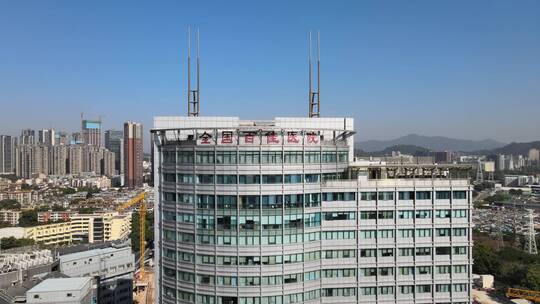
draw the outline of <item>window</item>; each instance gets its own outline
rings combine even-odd
[[[287,163],[303,163],[303,152],[301,151],[287,151],[285,152],[284,153],[284,162]]]
[[[400,191],[398,194],[399,200],[413,200],[414,198],[414,191]]]
[[[452,210],[452,217],[457,218],[467,218],[467,210],[461,209],[457,209],[459,210]]]
[[[414,267],[399,267],[399,274],[403,276],[415,275],[414,274]]]
[[[418,266],[417,269],[417,273],[420,275],[424,275],[431,274],[431,266]]]
[[[237,176],[235,175],[217,175],[216,178],[216,184],[237,184]]]
[[[324,215],[324,220],[326,221],[345,220],[351,220],[355,219],[355,212],[325,212]]]
[[[450,199],[450,191],[436,191],[436,199],[439,200],[446,200]]]
[[[417,191],[416,194],[416,199],[419,200],[426,200],[431,199],[431,192],[429,191]]]
[[[467,254],[467,247],[463,246],[459,246],[457,247],[453,247],[453,254],[456,255],[462,255]]]
[[[316,183],[320,182],[320,174],[305,174],[305,182],[308,183]]]
[[[287,174],[284,179],[285,183],[301,183],[303,182],[303,178],[302,174]]]
[[[175,174],[171,173],[164,173],[163,176],[164,181],[167,182],[176,182],[176,179]]]
[[[378,238],[394,238],[394,230],[389,229],[386,229],[382,230],[378,230]]]
[[[240,196],[241,206],[242,209],[256,209],[260,208],[260,196],[256,195],[249,195],[245,196]]]
[[[413,238],[414,236],[414,229],[399,229],[399,236],[402,238]]]
[[[279,195],[263,195],[262,198],[262,208],[265,209],[278,209],[282,208],[283,202],[283,196]]]
[[[236,202],[237,197],[236,196],[228,195],[218,195],[217,198],[217,208],[220,209],[236,209],[237,201]]]
[[[163,153],[164,157],[163,162],[165,164],[173,164],[173,166],[176,162],[175,157],[175,152],[173,151],[164,151]]]
[[[467,192],[465,191],[453,191],[453,199],[466,199],[467,197]]]
[[[376,200],[377,196],[377,193],[375,192],[361,192],[360,195],[360,200],[365,201],[367,201]]]
[[[193,194],[190,194],[178,193],[177,197],[178,199],[178,203],[185,204],[193,204],[195,200],[195,198]]]
[[[360,214],[360,219],[365,220],[374,220],[376,219],[377,215],[376,211],[361,211]]]
[[[401,285],[403,286],[399,286],[401,295],[402,294],[410,294],[414,293],[414,285]]]
[[[197,151],[196,156],[196,163],[199,164],[214,164],[215,159],[214,158],[214,151]]]
[[[346,162],[344,163],[348,162],[348,153],[349,155],[348,151],[338,151],[338,162]]]
[[[306,152],[305,153],[305,162],[308,163],[320,163],[320,152],[316,151],[308,151]]]
[[[283,175],[263,175],[263,180],[262,178],[263,184],[278,184],[283,183]]]
[[[419,237],[431,237],[431,231],[433,230],[429,229],[416,229],[416,236]]]
[[[431,211],[429,210],[417,210],[415,214],[415,217],[418,219],[427,218],[431,218]]]
[[[394,217],[394,212],[392,211],[379,211],[378,214],[378,219],[393,219]]]
[[[436,210],[435,213],[436,218],[450,218],[451,216],[451,210]]]
[[[197,208],[200,209],[214,209],[215,197],[212,195],[197,195]]]
[[[194,152],[192,151],[179,151],[177,155],[177,163],[180,164],[193,164],[194,162]]]
[[[360,270],[360,274],[364,276],[365,277],[369,277],[378,275],[377,274],[377,268],[363,268],[361,269]]]
[[[379,272],[378,272],[380,276],[393,276],[394,274],[394,268],[392,267],[381,267],[380,269],[379,267]]]
[[[436,266],[435,271],[436,269],[436,274],[449,274],[450,272],[450,266],[445,265],[443,266]]]
[[[360,257],[368,258],[371,257],[376,257],[376,249],[360,249]]]
[[[375,239],[376,237],[376,230],[361,230],[360,233],[360,238],[363,239]]]
[[[398,250],[399,256],[413,256],[414,252],[414,248],[399,248]]]
[[[177,177],[178,183],[189,184],[193,184],[195,179],[194,178],[193,174],[177,174]]]
[[[468,289],[467,284],[454,284],[453,287],[454,292],[466,292]]]
[[[239,183],[242,184],[260,184],[260,175],[240,175],[239,178]]]
[[[336,152],[328,152],[324,151],[323,153],[322,151],[322,161],[320,162],[327,163],[333,163],[337,162],[337,156]]]
[[[265,164],[277,164],[282,163],[282,152],[280,151],[263,151],[262,154],[262,163]]]
[[[463,273],[467,273],[467,270],[468,266],[466,265],[454,265],[453,268],[453,273],[456,274]]]
[[[451,235],[450,228],[436,228],[435,231],[436,232],[435,235],[437,237],[449,237]]]
[[[451,247],[436,247],[435,254],[438,255],[450,255]]]
[[[378,195],[378,200],[383,201],[389,201],[394,200],[394,192],[379,192]]]
[[[206,174],[201,174],[197,175],[196,183],[198,184],[214,184],[214,175]]]
[[[398,211],[398,217],[401,219],[410,219],[414,218],[414,211],[412,210],[400,210],[402,211]]]
[[[236,151],[217,151],[216,154],[216,164],[236,164],[237,162],[237,156]]]
[[[320,206],[321,198],[321,194],[319,193],[309,193],[305,194],[305,207],[316,207]]]
[[[467,236],[467,228],[453,228],[452,231],[453,232],[453,236],[458,236],[456,237],[463,236]]]
[[[416,248],[416,256],[427,256],[431,255],[431,248],[429,247],[418,247],[420,248]]]
[[[394,294],[394,287],[392,286],[383,286],[379,287],[379,294],[381,295],[385,295]]]
[[[450,292],[450,284],[436,284],[436,286],[435,291],[439,293],[443,293]]]
[[[259,151],[239,151],[238,154],[238,163],[243,164],[259,164],[260,162],[260,156]]]
[[[382,248],[384,249],[379,249],[380,256],[383,257],[393,257],[394,255],[394,249],[392,248]]]
[[[360,287],[360,294],[363,295],[367,296],[372,295],[376,295],[377,291],[377,288],[375,287]]]

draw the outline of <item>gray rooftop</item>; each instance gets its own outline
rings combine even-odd
[[[108,248],[103,248],[95,249],[79,252],[63,255],[60,256],[61,263],[62,262],[76,260],[80,259],[89,258],[94,256],[114,253],[125,250],[125,248],[131,248],[129,247],[116,248],[112,247],[106,247]]]
[[[48,279],[40,283],[27,292],[41,292],[62,291],[74,291],[79,290],[86,284],[91,281],[91,277],[82,277],[78,278],[54,278]]]

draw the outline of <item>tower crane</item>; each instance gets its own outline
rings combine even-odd
[[[145,197],[146,193],[142,192],[128,201],[119,206],[117,209],[118,212],[122,212],[131,207],[135,205],[139,204],[139,231],[140,229],[139,238],[140,236],[139,245],[139,268],[140,266],[139,280],[142,281],[145,275],[144,264],[145,242],[146,214],[147,206],[145,201]]]

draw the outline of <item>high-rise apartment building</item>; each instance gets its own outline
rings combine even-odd
[[[356,303],[471,303],[472,265],[471,186],[468,179],[458,175],[464,168],[450,164],[391,164],[353,160],[353,120],[349,118],[278,118],[262,121],[246,121],[231,117],[158,117],[154,119],[155,209],[156,303]]]
[[[124,125],[124,176],[125,187],[141,187],[143,183],[143,128],[142,124],[133,122],[126,122]]]
[[[533,148],[528,151],[528,157],[529,163],[533,166],[537,165],[536,166],[540,165],[540,150],[535,148]]]
[[[15,150],[17,143],[16,138],[8,135],[0,135],[0,174],[13,174],[15,171]]]
[[[115,157],[115,163],[114,167],[116,176],[124,173],[123,167],[124,165],[124,161],[123,157],[124,153],[123,144],[123,132],[119,130],[106,130],[105,133],[105,148],[109,150],[114,153]]]
[[[101,134],[102,124],[101,120],[82,120],[82,128],[81,132],[82,136],[82,140],[85,144],[92,145],[98,147],[102,147],[101,138]]]
[[[39,144],[43,144],[48,146],[52,146],[55,145],[56,136],[55,134],[55,130],[53,129],[41,129],[43,130],[38,130],[38,142]]]
[[[36,140],[35,131],[31,129],[25,129],[21,131],[20,141],[19,142],[21,145],[26,144],[35,144],[36,142]]]
[[[65,132],[58,131],[60,132],[55,132],[55,145],[67,145],[71,142],[69,142],[68,134]]]

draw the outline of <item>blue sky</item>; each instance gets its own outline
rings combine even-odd
[[[140,121],[149,130],[154,115],[186,115],[186,25],[200,26],[201,34],[201,115],[221,115],[260,119],[282,116],[307,116],[307,34],[310,29],[320,29],[322,49],[321,106],[322,116],[354,116],[359,139],[389,139],[412,133],[472,139],[494,138],[505,142],[540,140],[540,1],[162,1],[0,1],[0,134],[19,134],[21,128],[54,128],[71,132],[78,129],[80,112],[91,118],[103,115],[104,128],[121,128],[122,122],[128,120]]]

